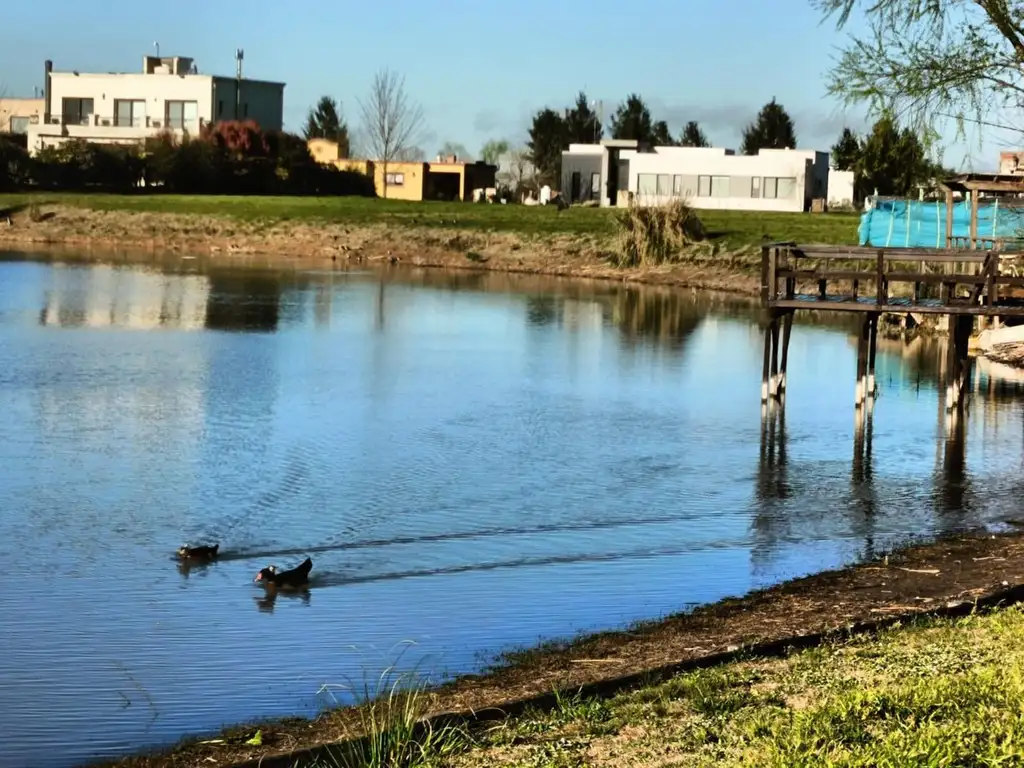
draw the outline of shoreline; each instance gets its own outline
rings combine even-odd
[[[1024,598],[1024,531],[1008,533],[969,532],[948,536],[929,543],[910,544],[870,561],[787,581],[775,586],[636,625],[501,654],[498,664],[479,673],[463,676],[424,692],[425,716],[436,722],[455,722],[470,728],[534,708],[551,707],[556,690],[602,696],[700,667],[722,664],[750,654],[784,654],[793,649],[930,615],[972,611],[974,606],[1017,601]],[[232,727],[215,736],[195,736],[170,748],[88,763],[95,768],[160,768],[197,765],[286,766],[314,757],[324,746],[361,737],[360,708],[349,707],[327,711],[315,719],[288,718]],[[258,728],[262,733],[262,746],[246,745]]]
[[[360,225],[290,221],[263,222],[234,220],[226,216],[94,210],[54,203],[47,206],[49,217],[33,222],[25,211],[12,215],[13,226],[0,227],[0,248],[15,250],[133,251],[146,253],[193,254],[225,267],[244,267],[255,260],[268,267],[305,269],[389,265],[480,272],[497,272],[688,288],[754,297],[760,293],[760,248],[711,255],[706,247],[692,249],[691,257],[670,265],[619,269],[608,262],[606,238],[557,234],[540,236],[412,226]]]

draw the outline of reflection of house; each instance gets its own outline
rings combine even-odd
[[[829,182],[829,154],[815,150],[765,149],[753,156],[737,155],[730,149],[712,148],[644,146],[634,141],[607,140],[597,144],[572,144],[562,155],[562,194],[570,201],[599,200],[602,205],[627,205],[631,198],[641,204],[661,204],[674,199],[685,199],[696,208],[803,212],[810,208],[812,199],[827,197]]]
[[[179,134],[197,134],[203,124],[224,120],[251,119],[267,130],[280,130],[283,125],[283,84],[242,78],[240,64],[238,77],[225,77],[199,74],[192,58],[143,56],[143,71],[136,73],[110,73],[54,72],[50,60],[45,63],[44,103],[40,123],[28,126],[28,142],[31,153],[73,138],[99,143],[135,143],[166,130]]]
[[[30,123],[39,123],[42,115],[44,102],[43,98],[0,98],[0,133],[7,132],[17,134],[27,134]]]
[[[439,157],[434,161],[391,161],[386,164],[382,161],[345,159],[340,157],[337,142],[326,139],[311,139],[308,143],[311,155],[319,163],[334,165],[343,170],[353,170],[373,176],[377,195],[392,199],[416,201],[423,200],[472,200],[474,190],[494,188],[497,166],[481,162],[468,163],[458,160],[456,156]]]
[[[46,302],[40,314],[40,324],[47,326],[76,327],[116,327],[130,329],[147,329],[159,327],[193,330],[205,328],[210,285],[206,277],[191,275],[169,277],[155,272],[95,265],[86,272],[76,269],[54,268],[51,273],[53,281],[46,295]]]

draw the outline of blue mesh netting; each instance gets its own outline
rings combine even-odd
[[[875,207],[862,215],[859,230],[860,245],[879,247],[920,247],[945,248],[946,202],[939,201],[877,200]],[[988,238],[1018,238],[1024,230],[1024,209],[999,204],[999,200],[987,201],[983,200],[979,202],[978,221],[978,236]],[[953,210],[953,237],[970,237],[970,203],[968,199],[955,202]]]

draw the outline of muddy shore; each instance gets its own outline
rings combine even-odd
[[[585,278],[724,291],[753,296],[760,292],[760,250],[754,247],[740,252],[714,253],[706,247],[695,248],[684,262],[660,267],[621,269],[608,263],[606,239],[565,234],[536,236],[409,226],[349,225],[303,221],[247,221],[224,216],[97,210],[59,204],[46,206],[45,218],[34,222],[25,210],[13,213],[11,226],[0,226],[0,248],[33,250],[57,247],[108,252],[123,249],[161,253],[203,254],[221,264],[242,264],[255,258],[265,265],[287,268],[316,268],[339,264],[357,267],[381,262],[409,266]]]
[[[455,713],[467,722],[491,719],[522,710],[526,703],[543,703],[553,690],[608,692],[707,663],[719,663],[742,653],[803,644],[822,635],[841,634],[943,610],[968,610],[976,602],[1003,598],[1016,601],[1024,587],[1024,534],[963,534],[928,544],[910,546],[870,562],[794,580],[735,599],[729,599],[680,615],[507,655],[504,665],[483,674],[463,677],[428,693],[428,714]],[[354,707],[327,712],[315,720],[291,719],[260,724],[263,745],[257,747],[244,744],[256,732],[253,725],[230,729],[217,737],[185,742],[168,751],[94,764],[130,768],[163,768],[169,766],[232,765],[259,760],[263,766],[288,765],[318,746],[360,735],[360,714]]]

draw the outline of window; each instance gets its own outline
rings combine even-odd
[[[16,116],[10,118],[9,125],[10,134],[22,134],[27,133],[31,118],[27,116]]]
[[[791,177],[765,177],[763,190],[765,199],[790,199],[794,196],[796,188],[796,179]]]
[[[711,176],[698,176],[698,191],[697,193],[698,197],[711,197]]]
[[[680,175],[673,175],[673,184],[672,195],[675,197],[683,197],[683,177]]]
[[[145,126],[145,121],[146,113],[144,100],[115,100],[115,125],[120,127]]]
[[[711,176],[711,197],[720,198],[729,197],[731,194],[731,179],[727,176]]]
[[[219,118],[223,116],[224,108],[224,101],[219,99],[217,110],[217,117]]]
[[[761,177],[752,177],[751,182],[751,198],[759,198],[761,191]]]
[[[600,197],[601,187],[600,179],[601,179],[600,173],[592,173],[591,178],[591,199],[597,199]]]
[[[637,179],[637,195],[647,195],[652,196],[657,194],[657,176],[654,174],[638,174]]]
[[[182,129],[189,128],[198,129],[198,103],[195,101],[166,101],[166,107],[165,122],[166,127]]]
[[[671,194],[671,175],[667,174],[659,174],[657,177],[657,196],[666,197]]]
[[[64,98],[62,101],[62,120],[64,124],[75,125],[86,125],[90,123],[93,113],[93,99],[89,98]]]
[[[404,173],[392,173],[390,172],[386,174],[386,185],[391,186],[404,186]]]

